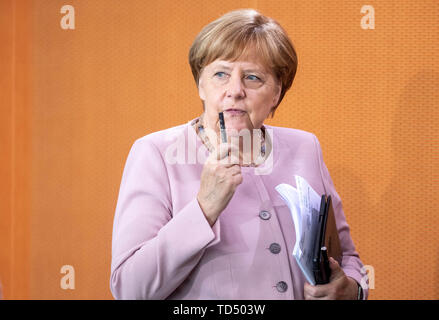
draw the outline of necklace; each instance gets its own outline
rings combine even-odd
[[[195,130],[198,134],[204,144],[207,148],[210,153],[215,149],[209,139],[206,133],[205,134],[205,129],[202,123],[203,118],[203,114],[202,116],[195,120],[196,121],[192,124]],[[261,145],[260,156],[263,158],[261,159],[265,158],[266,147],[265,138],[265,128],[262,127],[259,136],[261,140]],[[240,165],[246,167],[248,167],[246,166],[253,167],[259,165],[259,164],[252,163],[248,165]]]

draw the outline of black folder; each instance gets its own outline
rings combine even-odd
[[[317,230],[313,254],[313,271],[316,282],[316,284],[325,284],[329,282],[330,276],[329,257],[333,257],[341,266],[342,254],[338,233],[335,220],[334,212],[330,194],[329,196],[323,195],[321,199],[321,203]]]

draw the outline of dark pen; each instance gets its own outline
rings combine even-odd
[[[220,112],[219,115],[220,129],[221,139],[223,143],[225,143],[227,142],[227,138],[225,124],[223,112]]]

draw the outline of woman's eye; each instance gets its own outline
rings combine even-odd
[[[224,78],[226,76],[225,72],[216,72],[214,76],[215,76],[219,78]]]
[[[255,75],[249,75],[248,74],[247,79],[254,81],[260,81],[261,79]]]

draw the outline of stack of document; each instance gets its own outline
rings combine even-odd
[[[296,175],[295,178],[297,189],[288,184],[280,184],[275,188],[290,209],[295,228],[296,240],[294,248],[292,253],[308,282],[313,285],[322,283],[321,277],[322,255],[323,250],[326,257],[326,269],[330,270],[326,254],[329,253],[337,260],[341,261],[341,253],[337,231],[335,225],[335,220],[331,202],[329,200],[329,209],[325,204],[326,195],[320,196],[309,184],[304,178]],[[324,246],[328,240],[334,244],[330,244],[331,249],[335,246],[337,252],[327,252]],[[329,275],[324,275],[326,278],[323,283],[328,281]],[[327,228],[329,233],[324,235]],[[329,225],[326,225],[327,217]],[[328,209],[330,216],[328,219]]]

